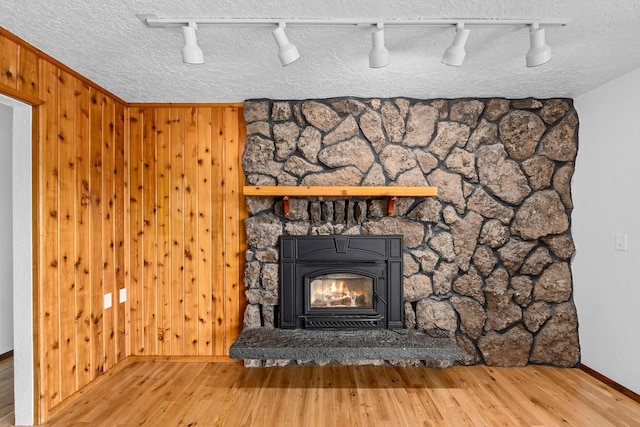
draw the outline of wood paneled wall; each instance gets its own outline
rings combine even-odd
[[[0,90],[11,96],[35,104],[33,153],[34,199],[34,279],[34,312],[35,348],[39,419],[44,420],[52,409],[127,356],[126,311],[118,309],[117,296],[112,309],[103,309],[103,295],[109,293],[116,296],[119,289],[125,287],[125,195],[126,155],[125,122],[126,104],[4,31],[0,33]]]
[[[244,305],[244,290],[241,284],[244,203],[241,191],[244,179],[239,166],[245,131],[242,106],[131,106],[0,27],[0,92],[34,106],[33,174],[34,331],[37,421],[43,422],[104,373],[129,355],[224,357],[241,328]],[[113,308],[103,309],[104,295],[111,293]],[[119,291],[126,288],[127,301],[119,304]]]
[[[130,306],[131,354],[153,356],[228,356],[228,350],[242,327],[244,287],[239,285],[243,267],[242,246],[242,221],[246,216],[241,190],[244,183],[239,161],[245,138],[243,109],[235,106],[140,106],[130,108],[129,126],[130,138],[130,273],[131,285]]]

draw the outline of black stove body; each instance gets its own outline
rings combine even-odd
[[[403,270],[402,264],[403,244],[402,236],[396,235],[378,236],[282,236],[280,242],[280,306],[279,315],[281,328],[329,329],[371,329],[382,328],[395,329],[402,328],[404,311],[402,286]]]

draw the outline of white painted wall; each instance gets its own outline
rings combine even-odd
[[[640,370],[637,365],[640,352],[640,109],[640,68],[585,94],[576,98],[574,104],[580,118],[579,147],[572,187],[574,203],[572,230],[576,246],[576,254],[573,261],[574,297],[577,306],[582,354],[582,363],[634,391],[640,394]],[[615,234],[626,234],[628,238],[628,251],[615,251]]]
[[[0,103],[0,237],[0,355],[13,350],[13,288],[12,265],[13,261],[12,250],[12,204],[11,177],[11,149],[13,138],[13,109]]]

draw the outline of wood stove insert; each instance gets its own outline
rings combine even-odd
[[[280,242],[281,285],[280,290],[280,327],[287,329],[297,328],[314,329],[375,329],[380,328],[397,329],[403,327],[402,268],[402,254],[403,248],[402,235],[382,236],[282,236]]]

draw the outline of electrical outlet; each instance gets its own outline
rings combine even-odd
[[[104,294],[104,309],[107,309],[112,307],[112,294],[110,293],[106,293],[108,294]]]
[[[620,251],[627,251],[627,235],[625,234],[616,234],[615,239],[615,250]]]
[[[119,291],[119,302],[122,303],[126,301],[126,288],[121,288]]]

